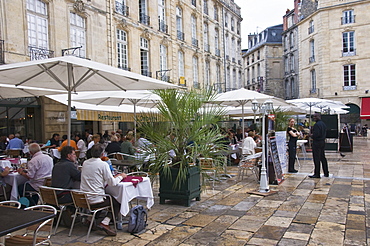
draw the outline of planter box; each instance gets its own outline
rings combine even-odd
[[[190,201],[195,198],[197,202],[200,201],[201,184],[200,183],[200,172],[198,167],[191,167],[187,176],[187,179],[182,183],[181,187],[177,190],[173,190],[175,180],[177,176],[178,170],[177,168],[171,168],[171,177],[165,176],[160,173],[160,186],[159,190],[160,204],[165,204],[165,200],[183,200],[185,206],[190,206]]]

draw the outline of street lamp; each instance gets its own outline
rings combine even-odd
[[[260,185],[259,192],[264,193],[270,192],[269,188],[267,175],[266,160],[266,129],[265,131],[266,123],[266,115],[267,115],[272,111],[273,107],[273,102],[270,100],[266,100],[261,107],[260,112],[261,112],[263,116],[262,127],[262,165],[261,170]]]
[[[256,124],[256,111],[258,110],[259,106],[259,104],[257,100],[255,98],[252,102],[252,110],[254,113],[254,124]]]

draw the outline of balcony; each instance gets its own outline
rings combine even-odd
[[[228,60],[230,60],[230,56],[228,55],[226,55],[226,60],[230,61]]]
[[[147,70],[143,70],[142,69],[141,74],[148,77],[152,77],[152,72],[151,72]]]
[[[177,39],[182,40],[180,41],[184,41],[184,33],[180,31],[177,31]]]
[[[311,88],[310,90],[310,94],[316,94],[317,92],[317,88]]]
[[[191,0],[192,5],[196,7],[196,0]]]
[[[126,66],[127,65],[118,65],[118,68],[123,69],[121,70],[131,71],[131,68]]]
[[[115,11],[120,14],[126,17],[129,15],[129,7],[125,5],[118,1],[116,1],[115,4]]]
[[[82,58],[87,59],[84,55],[84,50],[82,50],[82,46],[78,46],[80,47],[74,47],[70,48],[62,49],[62,56],[74,56]]]
[[[315,62],[315,56],[311,56],[310,58],[309,56],[309,63],[311,63]]]
[[[41,60],[51,58],[55,57],[54,56],[54,51],[49,50],[42,48],[35,47],[29,46],[29,52],[30,60]]]
[[[215,49],[215,55],[220,57],[220,49],[216,48]]]
[[[206,52],[210,52],[210,45],[208,44],[204,44],[204,51]]]
[[[355,56],[356,54],[356,49],[352,48],[348,49],[346,49],[342,50],[342,57]]]
[[[150,17],[144,14],[140,14],[139,22],[145,25],[148,25],[149,27],[150,23]]]
[[[238,60],[238,65],[242,65],[242,61],[240,60]]]
[[[231,26],[231,31],[233,31],[234,33],[235,27],[233,26]]]
[[[308,29],[308,34],[310,34],[314,32],[314,26],[310,26]]]
[[[194,47],[198,47],[198,40],[194,38],[192,38],[192,44]]]
[[[343,25],[353,23],[355,23],[355,15],[351,15],[353,16],[343,17],[341,17],[341,24]]]
[[[170,82],[170,76],[164,75],[159,78],[161,81]]]
[[[168,25],[166,24],[165,23],[163,20],[159,19],[158,22],[159,20],[159,31],[160,31],[167,34],[168,32]]]
[[[233,63],[236,63],[236,58],[233,57],[232,60]]]
[[[344,91],[357,90],[357,86],[355,85],[351,85],[353,86],[343,86],[343,89]]]
[[[208,11],[208,6],[207,8],[205,4],[204,9],[204,14],[208,15],[209,14]]]
[[[4,40],[0,40],[0,64],[5,64],[4,51]]]

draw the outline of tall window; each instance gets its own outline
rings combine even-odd
[[[203,0],[203,6],[204,14],[208,15],[208,0]]]
[[[294,46],[295,41],[294,38],[294,34],[292,31],[290,34],[290,48],[293,48]]]
[[[178,54],[178,63],[179,77],[184,77],[185,75],[184,57],[184,53],[181,51],[179,51]]]
[[[235,23],[234,18],[231,18],[231,31],[234,31],[235,29]]]
[[[284,56],[285,73],[286,75],[289,74],[289,61],[290,63],[289,58],[288,56]]]
[[[342,34],[343,40],[342,39],[343,47],[343,56],[348,56],[355,55],[355,48],[354,35],[354,31],[349,31],[351,32],[345,32]]]
[[[230,47],[229,44],[229,39],[228,35],[225,35],[225,47]],[[230,52],[230,49],[227,48],[225,49],[226,53],[226,59],[229,60],[230,58],[230,54],[229,56]]]
[[[314,40],[311,40],[310,43],[310,54],[309,61],[310,63],[315,62],[315,45]]]
[[[141,63],[141,74],[147,76],[152,76],[150,75],[149,66],[149,43],[147,39],[141,37],[140,40],[140,45]]]
[[[195,6],[196,6],[196,0],[191,0],[192,5]]]
[[[207,61],[205,63],[205,87],[208,89],[210,86],[210,63],[211,62]]]
[[[228,27],[228,16],[229,15],[225,14],[225,27]]]
[[[230,71],[230,67],[227,67],[226,72],[226,89],[229,90],[231,89],[231,78]]]
[[[311,75],[311,88],[310,92],[312,93],[316,93],[316,72],[314,69],[310,71]]]
[[[291,97],[291,88],[289,79],[286,79],[285,82],[285,95],[286,99],[290,99]]]
[[[217,92],[220,92],[218,93],[222,92],[221,81],[221,73],[220,75],[221,71],[220,66],[218,63],[216,66],[216,78],[217,88]]]
[[[43,2],[39,0],[27,0],[27,11],[28,33],[28,42],[30,46],[47,49],[48,47],[48,18],[47,5]]]
[[[118,68],[123,68],[121,69],[129,70],[128,65],[128,59],[127,40],[127,34],[125,31],[117,29],[117,52],[118,64]]]
[[[214,20],[218,21],[219,17],[218,16],[218,10],[217,6],[214,6]]]
[[[150,25],[150,17],[148,15],[148,9],[147,0],[139,0],[139,19],[140,23],[147,25]]]
[[[218,56],[220,56],[219,41],[219,32],[217,28],[215,30],[215,54]]]
[[[85,19],[82,17],[76,14],[71,12],[70,15],[70,32],[71,46],[73,47],[77,47],[81,46],[83,48],[76,50],[75,54],[80,57],[86,57],[86,41],[85,34],[86,36],[85,23]]]
[[[237,89],[237,80],[236,75],[237,77],[236,71],[234,68],[233,70],[232,77],[233,75],[232,79],[232,83],[233,83],[232,87],[233,89]]]
[[[176,22],[177,34],[177,38],[181,40],[184,40],[183,26],[183,22],[182,9],[180,7],[176,7]]]
[[[209,46],[208,30],[208,24],[206,23],[204,23],[204,28],[203,32],[204,31],[203,35],[204,37],[203,36],[204,42],[204,50],[208,52],[210,51]]]
[[[346,89],[350,89],[350,87],[352,87],[356,86],[356,69],[355,64],[351,64],[349,65],[344,65],[344,86],[348,88],[344,88]],[[354,89],[356,88],[351,88]]]
[[[125,16],[128,16],[129,12],[129,9],[125,3],[125,0],[116,0],[115,3],[115,10],[116,12]]]
[[[288,41],[288,37],[286,34],[284,37],[284,46],[285,52],[287,50],[289,45]]]
[[[296,84],[294,78],[291,78],[291,96],[292,98],[296,98],[296,95],[295,97],[296,93]]]
[[[355,21],[355,19],[354,10],[345,10],[347,11],[343,11],[342,22],[342,24],[347,24],[356,22]]]
[[[295,70],[295,61],[294,56],[295,55],[291,54],[290,59],[290,68],[291,72],[294,72]]]
[[[195,88],[199,88],[198,71],[198,58],[194,56],[193,56],[192,60],[193,70],[193,87]]]
[[[160,47],[160,63],[161,79],[165,81],[168,81],[168,76],[164,75],[166,74],[167,66],[167,47],[161,44]]]
[[[309,23],[308,34],[310,34],[314,32],[314,22],[312,19]]]
[[[231,54],[233,62],[235,62],[236,54],[236,45],[235,38],[232,38],[231,41]]]
[[[159,27],[159,31],[166,33],[167,33],[166,17],[165,6],[165,0],[158,0],[158,17]]]
[[[191,17],[191,25],[192,41],[192,45],[194,46],[198,46],[197,33],[197,20],[195,16],[193,14]]]

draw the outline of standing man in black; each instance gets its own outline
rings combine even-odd
[[[325,124],[321,119],[321,114],[316,112],[313,116],[313,120],[316,122],[313,127],[313,130],[311,136],[313,140],[312,149],[314,163],[315,167],[314,171],[314,175],[308,176],[311,178],[320,178],[320,161],[322,164],[323,171],[325,177],[329,177],[329,174],[327,160],[325,156],[325,147],[326,129],[327,129]]]

